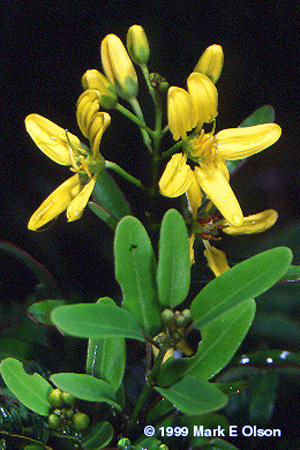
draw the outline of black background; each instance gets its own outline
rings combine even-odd
[[[104,36],[111,32],[118,34],[125,42],[127,29],[134,23],[141,24],[146,30],[151,46],[150,71],[157,71],[166,76],[170,84],[185,87],[186,79],[204,49],[215,42],[223,46],[225,55],[224,71],[218,84],[219,96],[218,130],[236,126],[254,110],[265,104],[272,104],[276,111],[276,121],[283,127],[283,136],[275,146],[252,158],[240,171],[232,183],[246,215],[271,207],[279,211],[280,217],[276,227],[281,227],[299,217],[299,31],[299,4],[280,1],[222,1],[157,2],[125,1],[10,1],[2,4],[2,52],[1,115],[3,126],[1,135],[1,217],[0,238],[15,243],[30,253],[52,271],[66,289],[103,294],[110,293],[112,234],[87,208],[82,219],[68,225],[63,214],[54,226],[46,232],[36,233],[27,230],[27,223],[31,215],[39,205],[69,174],[67,169],[54,163],[39,151],[24,130],[24,117],[31,112],[38,113],[80,136],[75,117],[76,101],[81,92],[81,77],[86,70],[92,68],[101,69],[99,46]],[[108,129],[103,140],[102,150],[105,157],[116,161],[141,179],[147,179],[147,167],[143,167],[143,152],[126,126],[125,120],[118,118]],[[23,274],[3,252],[0,257],[7,269],[1,272],[3,291],[9,293],[13,282],[15,295],[22,295]],[[133,190],[121,181],[122,186],[136,203]]]

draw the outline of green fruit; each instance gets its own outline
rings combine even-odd
[[[89,426],[90,420],[88,416],[88,415],[85,414],[80,412],[77,412],[77,413],[73,415],[72,420],[74,425],[77,430],[84,430]]]
[[[172,323],[174,320],[174,314],[172,310],[170,309],[165,309],[162,313],[162,319],[163,323],[167,325]]]
[[[61,421],[59,417],[58,416],[54,414],[50,414],[48,418],[48,425],[50,428],[55,430],[61,426]]]
[[[49,397],[49,401],[52,406],[56,408],[63,406],[62,395],[62,391],[59,389],[53,389],[50,394]]]
[[[62,393],[61,397],[64,405],[69,405],[73,406],[75,402],[75,397],[67,392],[62,392]]]

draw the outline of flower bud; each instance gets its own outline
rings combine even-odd
[[[203,123],[209,123],[213,121],[216,117],[218,113],[217,111],[218,103],[218,95],[217,90],[215,86],[211,80],[205,75],[201,73],[193,72],[188,78],[187,82],[189,94],[190,94],[195,113],[195,119],[198,126],[202,128]]]
[[[174,315],[172,310],[170,309],[165,309],[162,313],[162,315],[161,315],[163,323],[167,325],[172,323],[174,320]]]
[[[82,78],[82,85],[85,90],[90,89],[99,91],[100,97],[100,103],[103,108],[109,109],[114,108],[118,101],[117,94],[115,88],[111,83],[102,73],[95,69],[86,71]]]
[[[173,140],[186,139],[187,137],[187,131],[189,131],[196,126],[197,122],[195,118],[194,110],[191,97],[187,91],[181,88],[172,86],[168,91],[168,121],[170,129],[173,135]]]
[[[195,67],[194,72],[199,72],[204,74],[210,78],[214,84],[218,81],[222,71],[224,59],[223,48],[219,45],[215,44],[208,47],[204,52],[200,58],[196,66]]]
[[[67,405],[74,405],[75,401],[75,397],[67,392],[62,392],[61,398],[64,404]]]
[[[77,430],[84,430],[89,426],[90,420],[87,414],[85,414],[81,412],[77,412],[77,413],[73,415],[72,420],[74,425]]]
[[[150,52],[149,45],[146,34],[142,26],[138,25],[134,25],[129,28],[127,35],[127,47],[129,54],[131,58],[136,64],[141,65],[147,64],[150,56]]]
[[[136,72],[127,52],[121,40],[115,34],[108,34],[103,40],[101,44],[101,58],[105,74],[109,80],[115,87],[120,96],[125,99],[129,100],[136,97],[138,92],[138,82]]]

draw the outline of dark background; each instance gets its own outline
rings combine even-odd
[[[110,293],[112,234],[87,208],[82,219],[68,225],[63,214],[53,228],[43,232],[35,233],[27,230],[27,223],[31,215],[50,192],[69,176],[69,170],[52,162],[39,151],[25,131],[24,119],[27,114],[36,112],[80,136],[75,117],[76,100],[81,92],[81,77],[88,68],[100,68],[99,44],[107,33],[114,32],[125,41],[127,29],[134,23],[143,25],[149,38],[151,49],[150,71],[159,71],[172,84],[184,87],[188,76],[206,46],[216,43],[223,45],[225,56],[224,71],[218,84],[219,96],[219,108],[218,129],[236,126],[254,110],[265,104],[272,104],[276,111],[276,121],[283,127],[283,136],[276,145],[251,159],[233,180],[234,188],[246,215],[271,207],[279,210],[280,218],[275,227],[281,227],[299,217],[299,34],[299,4],[280,1],[223,1],[156,2],[148,1],[45,1],[41,2],[13,0],[2,4],[2,80],[1,87],[2,105],[1,185],[1,216],[0,239],[12,242],[22,247],[47,267],[67,290],[80,290],[86,292]],[[127,128],[124,120],[118,118],[108,129],[103,140],[102,151],[107,158],[116,161],[138,177],[147,179],[147,168],[143,167],[143,151]],[[10,295],[11,284],[14,284],[14,295],[23,295],[23,271],[1,252],[0,258],[7,265],[1,275],[4,294]],[[121,181],[123,189],[127,191],[135,204],[134,191]]]

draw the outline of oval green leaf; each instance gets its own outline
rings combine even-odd
[[[40,375],[36,373],[32,375],[26,373],[21,362],[13,358],[5,358],[0,365],[0,372],[6,384],[11,391],[19,400],[22,403],[31,410],[46,417],[49,413],[51,406],[48,400],[49,394],[53,387]]]
[[[88,202],[88,205],[92,212],[96,215],[103,221],[113,230],[115,230],[117,226],[118,222],[118,221],[112,214],[107,211],[101,206],[94,202]]]
[[[198,415],[217,410],[223,407],[227,404],[228,400],[227,396],[210,383],[205,381],[201,381],[197,378],[195,376],[187,375],[179,381],[168,388],[163,388],[155,387],[156,390],[165,398],[179,409],[183,413],[194,415]]]
[[[121,287],[123,295],[122,307],[126,310],[131,312],[144,332],[144,333],[154,337],[160,329],[161,323],[160,307],[157,298],[156,282],[155,278],[156,268],[156,263],[151,243],[148,235],[142,224],[134,217],[129,216],[122,219],[119,223],[116,232],[114,245],[116,278]]]
[[[271,123],[275,121],[275,111],[272,105],[265,105],[257,109],[240,124],[240,127],[246,127],[267,123]]]
[[[29,306],[27,313],[30,318],[35,321],[46,325],[53,325],[53,324],[50,317],[52,311],[59,306],[65,305],[66,301],[64,300],[55,299],[51,299],[49,300],[44,300],[37,302],[36,302]]]
[[[238,264],[212,281],[203,288],[191,304],[191,310],[194,321],[194,327],[199,329],[240,302],[257,296],[264,292],[277,282],[284,274],[287,270],[292,260],[292,253],[290,249],[285,247],[278,247],[264,252],[254,256]]]
[[[51,315],[51,319],[58,328],[64,332],[73,336],[84,338],[115,337],[121,337],[134,339],[144,341],[141,331],[133,316],[130,313],[115,305],[100,302],[93,304],[81,304],[60,306],[53,311]]]
[[[59,373],[51,376],[50,379],[58,388],[71,394],[75,397],[79,399],[94,402],[103,402],[113,406],[119,410],[121,409],[116,400],[115,394],[112,386],[108,383],[86,374],[64,373]]]
[[[84,434],[81,441],[81,445],[84,450],[100,450],[108,445],[113,438],[114,430],[111,424],[105,421],[106,422],[101,422],[91,427],[89,427],[88,432]]]
[[[159,259],[157,271],[157,279],[159,302],[165,307],[173,308],[184,301],[189,291],[190,283],[190,255],[188,237],[186,225],[180,213],[174,209],[170,209],[164,216],[161,227],[159,245]]]
[[[92,195],[96,202],[98,204],[106,210],[110,214],[118,220],[127,215],[131,215],[131,210],[129,205],[123,193],[108,172],[104,170],[104,171],[99,174]]]

